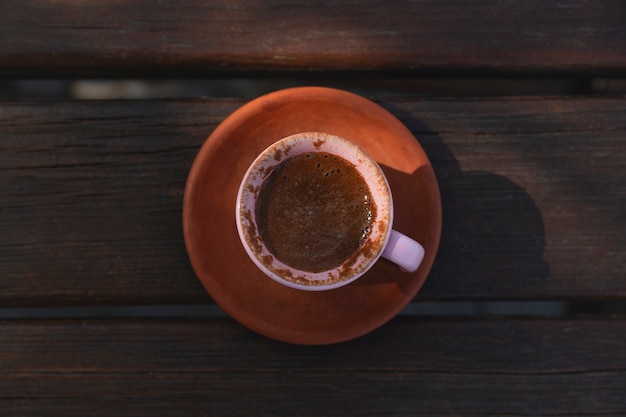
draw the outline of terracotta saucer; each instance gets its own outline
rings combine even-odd
[[[185,241],[192,266],[207,291],[224,310],[243,325],[270,338],[297,344],[328,344],[349,340],[368,333],[391,319],[411,301],[423,284],[433,264],[440,240],[442,216],[439,189],[432,167],[424,151],[416,139],[404,125],[386,110],[365,98],[340,90],[316,87],[302,87],[278,91],[253,100],[230,115],[213,132],[199,151],[189,174],[184,197],[183,220]],[[340,136],[359,144],[378,161],[388,178],[392,190],[395,208],[394,228],[418,241],[425,247],[426,255],[418,271],[411,274],[401,272],[397,266],[381,259],[368,273],[355,282],[339,289],[320,292],[305,292],[280,285],[263,274],[248,257],[238,238],[235,220],[235,203],[238,187],[248,166],[263,149],[283,137],[304,131],[320,131]]]

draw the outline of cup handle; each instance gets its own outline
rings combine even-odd
[[[391,230],[390,236],[382,254],[383,257],[398,265],[401,270],[412,273],[416,271],[424,258],[425,251],[422,245],[405,235],[395,230]]]

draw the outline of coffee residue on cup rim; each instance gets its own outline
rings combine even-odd
[[[294,146],[293,144],[285,144],[281,146],[283,147],[278,147],[273,150],[273,159],[278,162],[282,161],[283,157],[283,154],[288,155],[291,150]]]
[[[245,231],[244,236],[248,244],[253,250],[257,254],[261,254],[263,250],[263,244],[260,237],[257,232],[254,223],[253,214],[248,210],[243,211],[243,216],[245,220],[245,224],[243,224]]]
[[[329,272],[327,279],[312,279],[308,278],[306,273],[298,275],[298,271],[286,268],[274,267],[273,262],[274,258],[270,255],[263,257],[263,261],[266,267],[284,280],[300,285],[312,287],[317,287],[334,284],[345,281],[352,278],[356,274],[366,269],[369,264],[378,258],[378,254],[382,252],[382,248],[378,241],[367,240],[360,248],[359,252],[354,254],[349,258],[334,272]],[[380,227],[385,227],[381,224]]]
[[[316,141],[312,143],[315,148],[319,150],[321,147],[326,141],[326,139],[322,138],[320,138],[316,140]]]

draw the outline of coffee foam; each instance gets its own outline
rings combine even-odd
[[[352,255],[369,236],[376,207],[367,184],[353,165],[339,156],[322,152],[308,152],[284,160],[265,180],[257,201],[255,214],[260,233],[269,251],[279,259],[294,268],[314,272],[318,272],[335,268]]]

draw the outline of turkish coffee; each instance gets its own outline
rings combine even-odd
[[[324,152],[308,152],[287,159],[277,166],[263,183],[256,206],[255,216],[260,235],[271,254],[290,267],[315,273],[336,268],[355,255],[371,232],[372,224],[377,209],[366,181],[353,164],[338,156]]]

